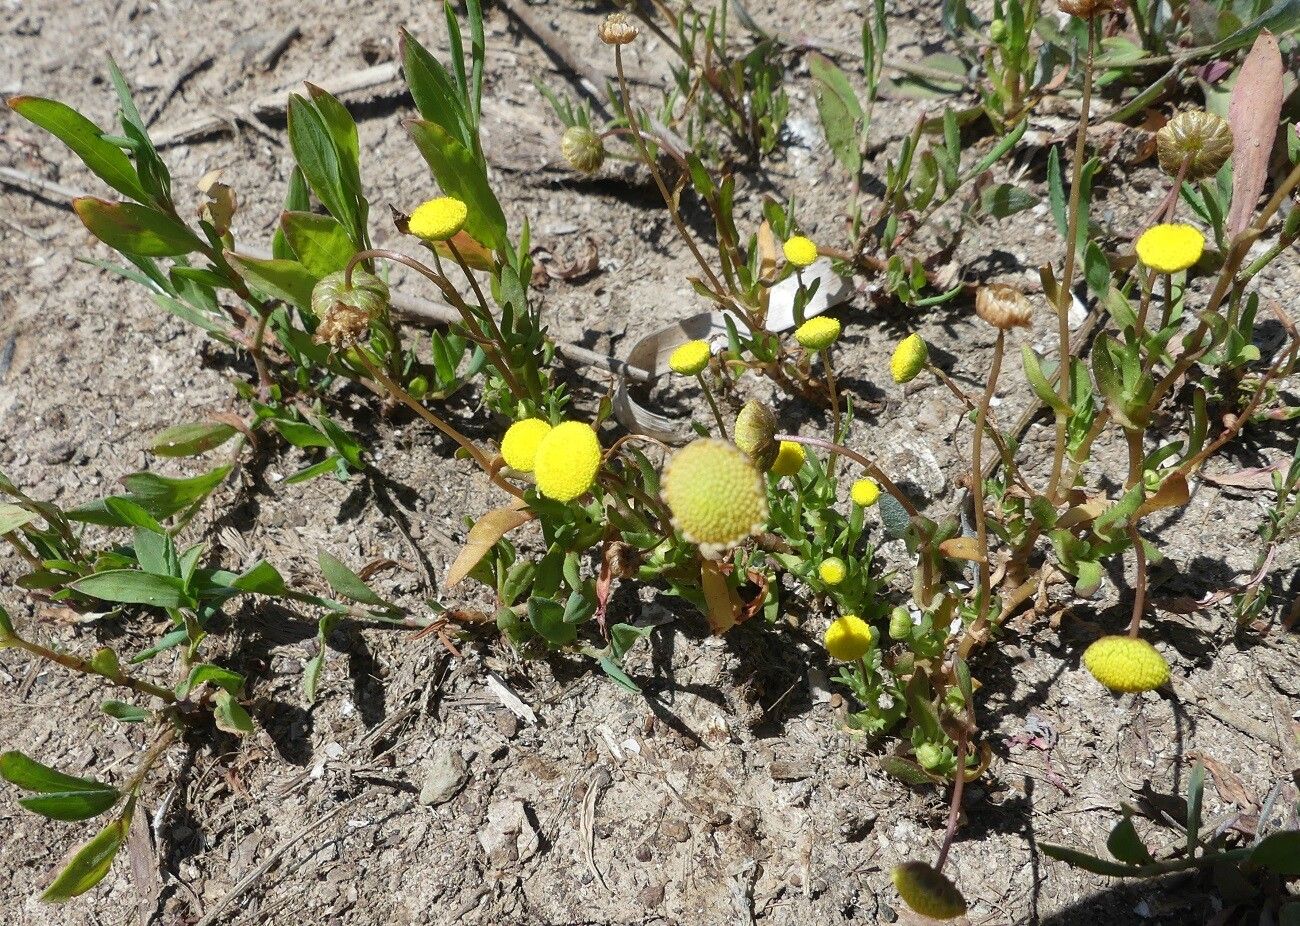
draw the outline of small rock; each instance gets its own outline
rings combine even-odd
[[[663,821],[660,828],[661,832],[666,836],[679,843],[686,842],[690,837],[690,829],[686,822],[679,819],[670,818]]]
[[[516,800],[501,800],[488,806],[486,824],[478,833],[479,841],[493,867],[499,869],[506,868],[516,863],[526,861],[538,852],[540,839],[528,816],[524,802]]]
[[[436,806],[448,801],[457,794],[465,782],[467,765],[458,753],[447,747],[437,748],[425,774],[418,799],[425,805]]]
[[[644,908],[653,908],[658,906],[663,902],[665,891],[663,884],[649,884],[638,893],[638,899]]]
[[[774,780],[783,781],[797,781],[809,778],[811,774],[811,770],[808,764],[784,759],[772,761],[769,767],[769,773]]]

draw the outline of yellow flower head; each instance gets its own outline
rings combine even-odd
[[[544,496],[562,502],[569,502],[587,492],[593,483],[601,462],[602,452],[598,437],[592,427],[586,423],[569,421],[555,426],[541,440],[535,455],[535,477],[538,489]]]
[[[782,440],[780,444],[776,458],[770,469],[773,474],[779,477],[792,476],[799,472],[806,458],[806,453],[802,444],[792,441]]]
[[[851,497],[854,504],[864,508],[874,505],[880,497],[880,487],[875,481],[869,478],[863,478],[854,482],[851,488]]]
[[[892,356],[890,366],[892,377],[896,383],[901,384],[909,382],[919,374],[928,360],[928,346],[918,333],[913,333],[899,342]]]
[[[417,207],[409,217],[408,226],[410,233],[427,241],[435,242],[448,240],[457,234],[463,227],[468,216],[468,209],[465,203],[453,197],[444,196],[429,200]]]
[[[507,431],[501,443],[501,453],[507,465],[520,472],[532,472],[539,446],[552,429],[548,421],[536,418],[529,418],[513,423]]]
[[[698,545],[702,554],[709,557],[718,555],[762,528],[768,516],[766,493],[761,473],[745,453],[729,442],[708,438],[698,439],[675,453],[665,467],[662,483],[662,496],[672,514],[674,525],[688,541]]]
[[[1192,225],[1181,223],[1166,223],[1153,226],[1145,231],[1136,242],[1136,250],[1139,260],[1146,266],[1162,273],[1175,273],[1189,268],[1197,262],[1203,253],[1205,242],[1203,234]]]
[[[892,872],[892,878],[899,895],[912,910],[924,916],[939,920],[951,920],[966,913],[967,904],[962,894],[949,878],[927,864],[919,862],[906,862],[895,867]]]
[[[847,573],[847,567],[843,560],[837,557],[829,557],[820,563],[818,572],[822,582],[830,586],[835,586],[844,581]]]
[[[865,655],[873,645],[875,638],[874,630],[857,615],[849,614],[840,617],[831,623],[824,636],[824,645],[832,658],[842,661],[854,661]]]
[[[669,359],[669,366],[676,373],[686,376],[695,376],[702,372],[708,365],[711,355],[709,343],[704,340],[693,340],[685,343],[674,350]]]
[[[824,350],[829,347],[839,339],[842,329],[841,323],[837,319],[823,315],[809,319],[797,328],[795,332],[795,339],[801,346],[810,351],[817,352]]]
[[[816,243],[804,236],[793,236],[786,241],[783,246],[783,252],[787,262],[798,268],[804,268],[809,266],[817,260],[818,254]]]
[[[1164,657],[1146,640],[1120,635],[1108,635],[1097,640],[1084,651],[1083,662],[1089,672],[1108,689],[1118,692],[1135,693],[1153,690],[1170,681],[1170,667]]]

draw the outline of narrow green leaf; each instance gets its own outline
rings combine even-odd
[[[96,885],[106,876],[118,851],[125,840],[129,829],[131,816],[129,809],[126,814],[106,825],[97,835],[78,850],[41,896],[41,900],[47,902],[62,902],[86,892]]]
[[[825,56],[814,52],[806,58],[814,84],[814,96],[828,145],[839,163],[855,178],[860,174],[862,166],[860,134],[866,117],[846,74]]]
[[[1023,188],[1007,183],[989,185],[981,192],[980,207],[982,212],[995,218],[1003,218],[1032,207],[1039,202],[1038,197]]]
[[[71,583],[70,587],[81,593],[98,599],[117,603],[145,605],[168,608],[192,607],[194,602],[180,579],[172,576],[156,575],[132,569],[114,569],[86,576]]]
[[[245,682],[244,677],[237,672],[209,663],[201,663],[194,666],[185,680],[177,685],[177,697],[186,697],[190,692],[208,682],[221,690],[236,696],[242,693]]]
[[[474,147],[471,123],[456,91],[455,82],[447,70],[404,28],[400,33],[401,54],[404,73],[417,109],[423,119],[441,126],[446,135],[460,139],[467,149]]]
[[[267,561],[260,561],[253,566],[243,572],[231,583],[231,587],[244,592],[275,596],[284,594],[287,588],[283,578],[276,568]]]
[[[326,209],[352,234],[360,224],[357,202],[345,179],[345,168],[325,120],[314,106],[299,94],[291,94],[288,108],[288,135],[295,158],[309,186]],[[365,246],[363,241],[354,238],[353,243],[359,247]]]
[[[250,287],[274,298],[285,302],[304,312],[310,311],[312,291],[318,281],[317,277],[302,264],[295,260],[265,259],[240,255],[227,251],[225,258]]]
[[[1130,817],[1126,814],[1113,828],[1107,840],[1107,849],[1116,860],[1129,864],[1138,865],[1152,862],[1152,857],[1138,835]]]
[[[353,601],[374,606],[384,607],[388,604],[380,597],[356,574],[341,561],[323,549],[318,556],[318,562],[322,573],[331,588],[339,595]]]
[[[199,250],[202,245],[198,238],[185,226],[175,219],[155,209],[131,203],[118,203],[92,197],[82,197],[73,201],[73,208],[87,229],[98,239],[118,251],[131,256],[155,257],[178,256]]]
[[[67,775],[36,761],[17,751],[8,751],[0,755],[0,778],[24,790],[43,793],[93,792],[112,790],[109,786],[94,780]]]
[[[15,504],[7,503],[0,503],[0,535],[14,531],[38,517],[36,512]]]
[[[50,793],[19,799],[18,803],[26,809],[50,819],[65,821],[78,821],[92,818],[110,809],[121,798],[121,794],[116,788],[108,788],[98,791],[86,791]]]
[[[465,202],[469,210],[464,230],[479,242],[496,251],[504,251],[507,247],[507,228],[504,214],[487,178],[485,164],[468,148],[436,123],[424,120],[409,120],[406,124],[416,145],[444,192]]]
[[[135,723],[146,721],[152,716],[152,711],[127,702],[113,699],[107,699],[101,705],[101,710],[109,716],[122,722]]]
[[[150,448],[155,455],[165,457],[181,457],[201,454],[221,446],[237,433],[235,429],[229,425],[219,422],[195,422],[171,427],[159,433],[152,440]]]
[[[216,693],[214,708],[214,718],[217,728],[226,732],[242,736],[253,732],[253,723],[246,710],[225,689]]]
[[[1068,414],[1069,410],[1068,406],[1055,391],[1043,371],[1038,357],[1029,345],[1022,345],[1022,361],[1027,380],[1037,396],[1042,402],[1061,414]]]
[[[150,203],[150,196],[141,183],[129,158],[118,146],[104,140],[102,131],[91,121],[67,105],[53,100],[27,96],[10,98],[8,105],[25,118],[54,135],[74,152],[92,172],[116,191],[141,203]]]
[[[1050,857],[1098,875],[1114,877],[1132,877],[1141,872],[1141,868],[1098,858],[1068,847],[1045,842],[1038,843],[1042,852]]]

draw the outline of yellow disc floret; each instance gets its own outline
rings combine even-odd
[[[536,418],[528,418],[516,422],[509,427],[502,441],[501,453],[507,465],[518,472],[532,472],[539,445],[552,429],[548,421]]]
[[[1203,234],[1192,225],[1181,223],[1167,223],[1153,226],[1145,231],[1136,242],[1136,250],[1139,260],[1146,266],[1162,273],[1175,273],[1187,269],[1196,263],[1203,253],[1205,242]]]
[[[880,496],[880,487],[875,481],[869,478],[863,478],[854,482],[851,488],[851,497],[854,504],[864,508],[869,507],[877,502]]]
[[[854,661],[865,655],[871,648],[875,640],[872,628],[857,615],[849,614],[840,617],[831,623],[824,636],[824,644],[827,651],[832,658],[842,661]]]
[[[711,350],[709,344],[706,340],[693,340],[685,343],[674,350],[669,359],[669,366],[676,373],[686,376],[695,376],[702,372],[708,365],[711,355]]]
[[[674,525],[688,541],[697,544],[705,556],[714,557],[762,528],[768,513],[765,488],[761,474],[748,455],[729,442],[707,438],[697,440],[675,453],[665,467],[662,483],[662,496],[671,512]]]
[[[890,366],[892,377],[897,384],[907,383],[916,377],[924,367],[928,359],[928,346],[918,333],[913,333],[899,342],[892,356]]]
[[[826,585],[835,586],[843,582],[847,574],[847,567],[843,560],[838,557],[829,557],[820,563],[818,571],[819,577]]]
[[[894,867],[892,874],[893,882],[900,896],[912,910],[924,916],[939,920],[951,920],[966,913],[967,903],[958,888],[943,874],[925,863],[917,862],[908,862]]]
[[[829,347],[839,339],[842,329],[841,323],[837,319],[826,316],[817,316],[806,321],[795,330],[795,339],[805,349],[815,352],[822,351]]]
[[[602,453],[599,440],[593,428],[586,423],[569,421],[557,425],[541,440],[535,454],[535,476],[538,489],[544,496],[562,502],[569,502],[587,492],[593,483],[601,462]]]
[[[817,260],[818,254],[816,243],[804,236],[793,236],[784,243],[783,248],[784,255],[788,263],[798,268],[804,268],[809,266]]]
[[[444,196],[429,200],[418,206],[410,216],[408,222],[408,230],[414,235],[427,241],[444,241],[453,237],[462,229],[468,216],[468,209],[465,203],[453,197]]]
[[[806,454],[803,445],[793,441],[784,440],[780,442],[776,458],[770,469],[773,474],[779,477],[792,476],[799,472],[805,462]]]
[[[1088,647],[1083,656],[1084,665],[1093,676],[1108,689],[1118,692],[1135,693],[1153,690],[1167,683],[1170,678],[1170,667],[1164,657],[1146,640],[1120,635],[1110,635],[1098,639]]]

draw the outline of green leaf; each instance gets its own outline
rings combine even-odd
[[[1114,877],[1131,877],[1142,870],[1134,866],[1113,862],[1095,857],[1071,848],[1041,841],[1039,845],[1042,852],[1050,857],[1098,875]]]
[[[84,791],[44,794],[19,799],[18,803],[26,809],[50,819],[65,821],[78,821],[92,818],[106,811],[118,802],[121,796],[120,792],[113,787],[98,791]]]
[[[1282,35],[1292,31],[1300,24],[1300,0],[1285,0],[1269,4],[1266,11],[1244,26],[1220,41],[1211,52],[1216,56],[1253,43],[1263,29],[1267,29],[1278,35]]]
[[[1032,207],[1039,202],[1038,197],[1023,188],[1007,183],[1001,183],[988,186],[981,192],[980,207],[982,212],[995,218],[1003,218]]]
[[[198,455],[219,447],[234,436],[236,432],[235,428],[221,422],[196,422],[170,427],[156,435],[151,442],[151,450],[155,455],[170,458]]]
[[[1202,819],[1204,788],[1206,769],[1202,762],[1198,761],[1194,764],[1189,777],[1187,795],[1187,806],[1188,806],[1186,831],[1187,835],[1186,846],[1189,855],[1194,851],[1199,841]]]
[[[253,732],[253,723],[247,712],[232,696],[229,692],[222,690],[216,693],[214,708],[214,719],[218,729],[237,735],[246,735]]]
[[[122,722],[135,723],[146,721],[152,716],[152,711],[127,702],[113,699],[108,699],[102,703],[101,710],[109,716]]]
[[[326,209],[353,235],[361,223],[357,200],[349,186],[346,167],[325,120],[318,109],[298,94],[291,94],[288,108],[288,135],[295,159],[309,186]],[[364,242],[353,236],[353,243],[358,247],[364,247]]]
[[[166,533],[165,529],[143,508],[126,498],[110,496],[103,500],[104,506],[117,521],[124,526],[128,526],[145,529],[156,534],[162,534]]]
[[[98,599],[117,603],[145,605],[168,608],[192,607],[196,604],[180,579],[172,576],[156,575],[132,569],[114,569],[86,576],[71,583],[70,587],[81,593]]]
[[[825,56],[814,52],[806,58],[814,84],[814,96],[828,145],[839,163],[855,178],[860,174],[862,167],[860,136],[865,119],[865,114],[845,73]]]
[[[455,82],[447,70],[404,28],[400,33],[401,54],[404,73],[417,109],[423,119],[440,126],[447,135],[460,139],[467,148],[473,148],[473,135],[469,117],[457,92]]]
[[[356,574],[341,561],[323,549],[318,556],[318,561],[321,572],[332,589],[342,597],[364,604],[386,608],[387,603],[379,596]]]
[[[618,662],[610,656],[604,656],[599,659],[599,663],[603,671],[615,682],[632,693],[641,693],[641,689],[626,673]]]
[[[886,535],[892,539],[897,539],[906,535],[911,525],[911,520],[906,510],[890,493],[882,493],[878,503],[878,509]]]
[[[887,774],[911,786],[920,787],[933,784],[937,779],[925,770],[917,763],[904,757],[892,755],[886,755],[879,760],[882,770]]]
[[[305,212],[286,212],[281,216],[280,228],[288,245],[298,260],[312,275],[319,278],[345,269],[348,262],[356,252],[356,248],[341,224],[331,216]]]
[[[1272,833],[1257,844],[1251,853],[1249,860],[1251,864],[1264,866],[1286,878],[1300,877],[1300,831],[1293,830]]]
[[[210,663],[201,663],[192,667],[188,677],[176,686],[177,696],[183,698],[195,689],[206,683],[210,683],[222,691],[237,696],[243,691],[245,681],[243,676],[236,672]]]
[[[291,173],[283,209],[287,212],[308,213],[311,206],[309,189],[300,168],[296,164]],[[272,238],[272,257],[279,259],[290,259],[295,256],[282,228],[278,226]]]
[[[508,245],[506,221],[500,205],[489,184],[484,163],[468,148],[436,123],[424,120],[409,120],[407,125],[414,142],[431,169],[439,185],[446,194],[462,200],[468,208],[465,230],[479,242],[496,251],[505,251]]]
[[[0,605],[0,648],[8,644],[16,635],[9,615],[2,605]]]
[[[1139,865],[1151,862],[1152,857],[1138,835],[1130,817],[1126,814],[1113,828],[1107,840],[1107,849],[1115,859],[1128,864]]]
[[[7,503],[0,503],[0,535],[14,531],[38,517],[37,513],[15,504]]]
[[[1094,533],[1104,540],[1110,540],[1112,533],[1126,526],[1139,509],[1145,498],[1145,485],[1140,479],[1134,486],[1127,490],[1118,500],[1099,515],[1094,522]]]
[[[202,243],[188,228],[175,219],[155,209],[131,203],[113,202],[93,197],[81,197],[73,201],[73,208],[85,226],[97,239],[128,256],[161,257],[185,255],[201,249]]]
[[[315,703],[320,676],[324,666],[324,662],[328,647],[328,639],[340,618],[338,613],[327,613],[318,620],[317,643],[317,650],[305,666],[303,683],[304,687],[304,695],[308,703]]]
[[[150,196],[141,183],[129,158],[118,146],[104,140],[103,133],[94,123],[67,105],[53,100],[27,96],[19,96],[9,100],[8,105],[22,116],[55,136],[70,148],[92,172],[116,191],[141,203],[150,203]]]
[[[36,761],[17,751],[8,751],[0,755],[0,778],[24,790],[42,793],[96,792],[113,789],[109,786],[93,780],[67,775]]]
[[[309,313],[311,306],[311,295],[318,278],[301,263],[294,260],[257,258],[240,255],[227,251],[224,257],[251,288],[292,305],[300,311]]]
[[[1044,403],[1060,414],[1069,414],[1069,407],[1053,388],[1043,371],[1038,357],[1029,345],[1022,345],[1022,360],[1027,380],[1038,398]]]
[[[231,587],[243,592],[275,596],[282,595],[287,591],[287,587],[282,576],[272,564],[263,560],[246,570],[230,583]]]
[[[88,891],[106,876],[118,851],[125,840],[129,831],[131,815],[129,811],[121,817],[109,823],[92,839],[80,848],[41,896],[41,900],[47,902],[63,902]]]
[[[553,599],[537,596],[528,601],[528,616],[531,626],[553,647],[560,647],[573,642],[577,634],[576,626],[565,621],[565,608]]]

